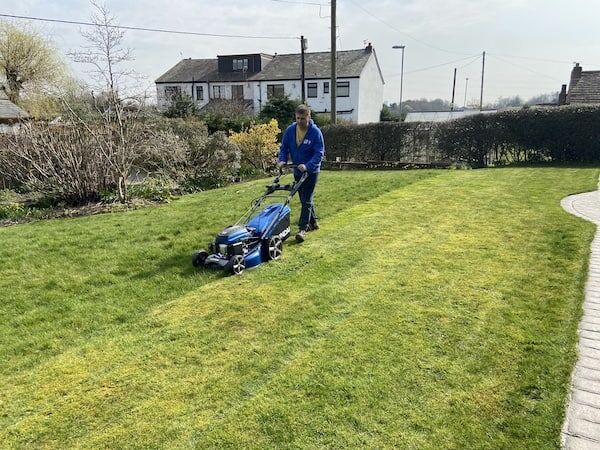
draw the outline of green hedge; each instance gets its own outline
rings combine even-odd
[[[322,128],[326,146],[326,159],[333,162],[338,158],[343,161],[409,161],[430,162],[439,159],[433,140],[432,124],[426,123],[411,123],[382,122],[358,125],[352,124],[329,125]]]
[[[588,162],[600,162],[600,107],[581,107],[568,106],[564,107],[531,108],[488,114],[479,114],[443,123],[401,123],[385,122],[361,125],[336,125],[324,127],[323,132],[326,144],[327,160],[334,161],[338,158],[343,161],[382,161],[423,162],[445,161],[462,162],[477,166],[525,161]]]

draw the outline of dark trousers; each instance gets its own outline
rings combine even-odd
[[[302,208],[298,225],[300,230],[307,230],[309,224],[313,224],[317,218],[316,211],[314,205],[314,192],[319,173],[318,172],[309,174],[300,187],[298,193]],[[300,179],[302,174],[294,172],[294,176],[296,181]]]

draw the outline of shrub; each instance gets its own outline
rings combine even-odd
[[[164,115],[169,118],[185,118],[190,117],[197,114],[198,111],[194,102],[190,96],[184,93],[177,93],[171,98],[171,102],[168,108],[165,110]]]
[[[268,100],[262,109],[258,117],[268,122],[270,119],[276,119],[280,130],[283,131],[295,120],[295,111],[297,107],[301,102],[298,100],[293,100],[286,96],[275,96]]]
[[[26,208],[22,204],[18,203],[0,203],[0,219],[16,219],[22,217],[26,214]]]
[[[265,171],[273,164],[276,158],[278,147],[277,139],[279,132],[278,125],[276,119],[271,119],[267,124],[254,124],[249,129],[236,133],[231,133],[230,140],[240,147],[243,160],[249,163],[253,168]]]
[[[141,182],[130,185],[129,193],[131,197],[140,198],[155,201],[168,201],[173,198],[173,193],[177,187],[173,180],[167,177],[148,177]]]
[[[188,189],[217,187],[232,181],[237,175],[240,169],[241,151],[237,145],[229,140],[225,132],[219,131],[209,137],[204,148],[190,149],[190,160],[193,170],[193,175],[187,179],[186,186]]]
[[[111,182],[109,162],[96,141],[96,135],[111,131],[101,127],[95,127],[92,134],[83,125],[71,125],[49,126],[45,124],[24,124],[19,132],[9,136],[4,146],[0,147],[0,175],[24,189],[37,192],[43,195],[76,204],[97,199],[99,190]]]
[[[247,104],[243,101],[218,99],[212,100],[199,112],[199,116],[205,123],[210,134],[214,133],[218,131],[223,131],[227,132],[231,130],[238,132],[249,126],[252,123],[256,121],[256,119],[249,110]]]

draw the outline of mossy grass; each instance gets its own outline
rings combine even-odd
[[[233,277],[191,268],[190,252],[238,217],[266,183],[261,180],[189,196],[159,207],[83,218],[46,221],[0,229],[0,384],[0,441],[12,446],[263,448],[550,448],[557,447],[573,361],[593,225],[571,216],[560,208],[560,199],[570,193],[596,189],[599,171],[595,168],[506,168],[470,171],[323,172],[316,197],[322,226],[303,245],[286,244],[283,259]]]

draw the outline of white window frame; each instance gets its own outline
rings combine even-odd
[[[213,99],[224,99],[225,97],[225,86],[221,85],[213,85]]]
[[[336,84],[336,97],[349,97],[350,95],[350,82],[348,81],[337,81]],[[341,92],[346,92],[344,93]]]
[[[285,96],[285,85],[283,84],[267,84],[267,98],[268,100],[276,96],[280,96],[275,93],[275,88],[280,88],[282,92],[281,91],[281,96]]]
[[[236,99],[243,100],[244,98],[244,86],[242,85],[232,85],[232,99]],[[240,87],[241,89],[241,97],[236,97],[235,94],[235,90],[239,89]]]
[[[233,71],[248,71],[249,63],[249,62],[248,58],[240,58],[242,59],[235,58],[237,59],[233,59]]]
[[[181,87],[179,86],[165,86],[164,90],[165,98],[170,99],[171,99],[175,96],[181,94]]]

